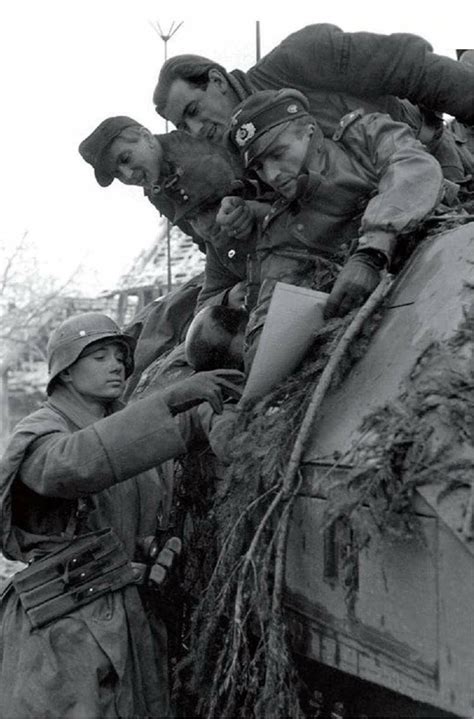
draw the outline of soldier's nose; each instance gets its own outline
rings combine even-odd
[[[126,165],[121,165],[119,168],[119,173],[121,177],[125,180],[131,180],[131,179],[133,175],[133,170],[130,166]]]
[[[192,118],[194,119],[188,119],[186,124],[188,129],[189,133],[195,137],[204,136],[204,123],[198,119]]]

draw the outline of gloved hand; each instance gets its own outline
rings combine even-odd
[[[361,305],[377,286],[380,280],[380,273],[386,263],[383,253],[369,249],[359,250],[349,258],[339,274],[324,308],[324,318],[342,317],[354,307]]]
[[[239,197],[233,196],[223,197],[216,219],[217,223],[231,236],[240,239],[246,238],[252,232],[255,222],[255,216],[251,207],[246,201]]]
[[[173,415],[183,412],[206,401],[210,403],[213,410],[218,414],[222,413],[224,404],[224,397],[230,397],[237,400],[241,398],[242,390],[236,385],[243,384],[245,378],[242,372],[235,370],[224,369],[218,370],[199,372],[183,380],[170,385],[162,390],[162,397]]]

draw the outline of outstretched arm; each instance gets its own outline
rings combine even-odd
[[[388,35],[365,32],[348,33],[331,24],[313,24],[287,37],[261,64],[254,69],[257,82],[266,69],[262,65],[268,61],[274,65],[277,73],[288,85],[302,89],[305,85],[322,91],[345,92],[353,96],[366,97],[375,97],[379,95],[392,95],[410,100],[413,104],[422,105],[434,111],[446,112],[467,123],[474,123],[474,69],[447,57],[435,54],[431,45],[421,37],[407,33],[396,33]]]
[[[343,135],[343,143],[357,154],[366,158],[369,166],[378,180],[378,191],[368,203],[361,221],[361,235],[357,250],[349,259],[339,275],[326,304],[324,313],[326,318],[345,315],[351,308],[362,303],[378,284],[381,270],[390,264],[398,237],[415,229],[433,210],[441,198],[443,187],[443,177],[439,164],[414,137],[406,125],[392,121],[388,116],[380,114],[368,114],[347,127]]]

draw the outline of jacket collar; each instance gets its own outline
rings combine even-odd
[[[67,386],[57,384],[46,404],[53,408],[71,421],[74,425],[80,429],[84,428],[98,421],[98,417],[92,413],[86,402],[81,402],[76,396],[71,393]],[[103,416],[107,416],[115,412],[124,407],[124,404],[119,400],[114,400]]]
[[[244,100],[256,91],[255,90],[244,72],[238,69],[233,69],[230,73],[226,73],[226,78],[233,91],[234,91],[240,102]]]
[[[312,194],[317,191],[328,169],[328,155],[323,135],[318,125],[316,125],[314,133],[308,146],[308,150],[306,155],[304,169],[298,180],[298,189],[295,199],[304,199],[308,193]]]

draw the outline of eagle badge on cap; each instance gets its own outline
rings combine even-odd
[[[290,104],[287,108],[287,112],[290,114],[294,114],[298,112],[298,106],[295,104]]]
[[[251,121],[242,125],[237,131],[235,137],[236,142],[239,146],[243,146],[255,135],[256,131],[256,127]]]

